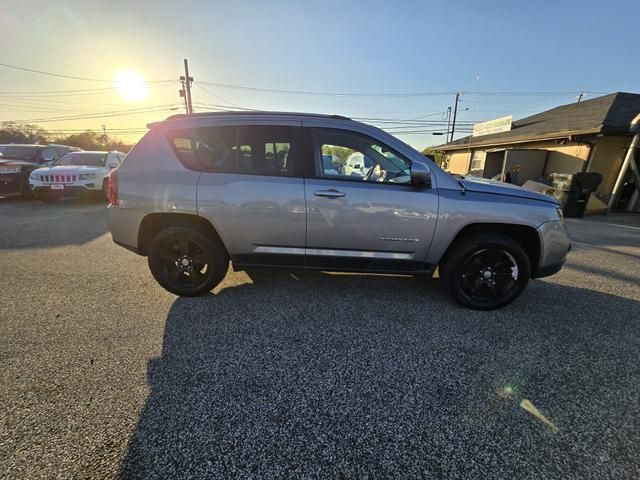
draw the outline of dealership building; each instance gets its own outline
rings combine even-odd
[[[544,180],[554,173],[596,172],[602,174],[602,182],[589,201],[586,213],[604,213],[612,211],[640,211],[640,176],[637,171],[640,164],[639,132],[640,122],[640,94],[619,92],[576,103],[561,106],[513,122],[503,119],[478,125],[473,135],[436,147],[445,153],[444,167],[452,173],[500,179],[521,185],[528,180]]]

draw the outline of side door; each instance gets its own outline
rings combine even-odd
[[[305,131],[312,147],[313,166],[306,179],[307,224],[306,265],[313,268],[378,271],[418,272],[430,267],[424,264],[433,236],[437,220],[438,198],[437,191],[427,186],[414,186],[410,174],[412,161],[373,137],[355,131],[320,128],[310,128]],[[339,174],[329,174],[323,159],[334,158],[333,170]],[[356,164],[365,169],[345,168],[349,162],[351,168]]]
[[[236,266],[304,266],[306,220],[303,173],[299,156],[299,139],[300,121],[296,124],[220,126],[203,129],[190,138],[197,161],[205,166],[197,185],[197,206],[198,214],[208,219],[218,231]]]

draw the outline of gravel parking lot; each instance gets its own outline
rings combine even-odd
[[[640,218],[612,216],[569,221],[574,244],[567,266],[556,276],[532,282],[525,294],[511,306],[496,312],[473,312],[454,305],[438,287],[438,281],[425,282],[403,277],[317,273],[232,273],[209,296],[180,300],[156,286],[143,259],[114,245],[107,230],[104,205],[73,200],[57,204],[0,200],[0,400],[0,478],[203,478],[303,478],[637,478],[640,473]],[[522,407],[532,404],[544,417],[534,415]]]

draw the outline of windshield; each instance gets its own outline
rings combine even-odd
[[[79,166],[104,166],[106,161],[107,153],[72,152],[74,153],[68,153],[59,158],[54,164],[56,166],[74,165]]]
[[[35,160],[36,157],[39,151],[39,146],[14,146],[8,145],[0,147],[0,152],[5,159],[15,159],[31,161]]]

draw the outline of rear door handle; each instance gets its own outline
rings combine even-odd
[[[344,197],[345,193],[338,191],[334,189],[330,189],[328,190],[323,190],[315,191],[314,194],[316,196],[331,198],[337,198]]]

